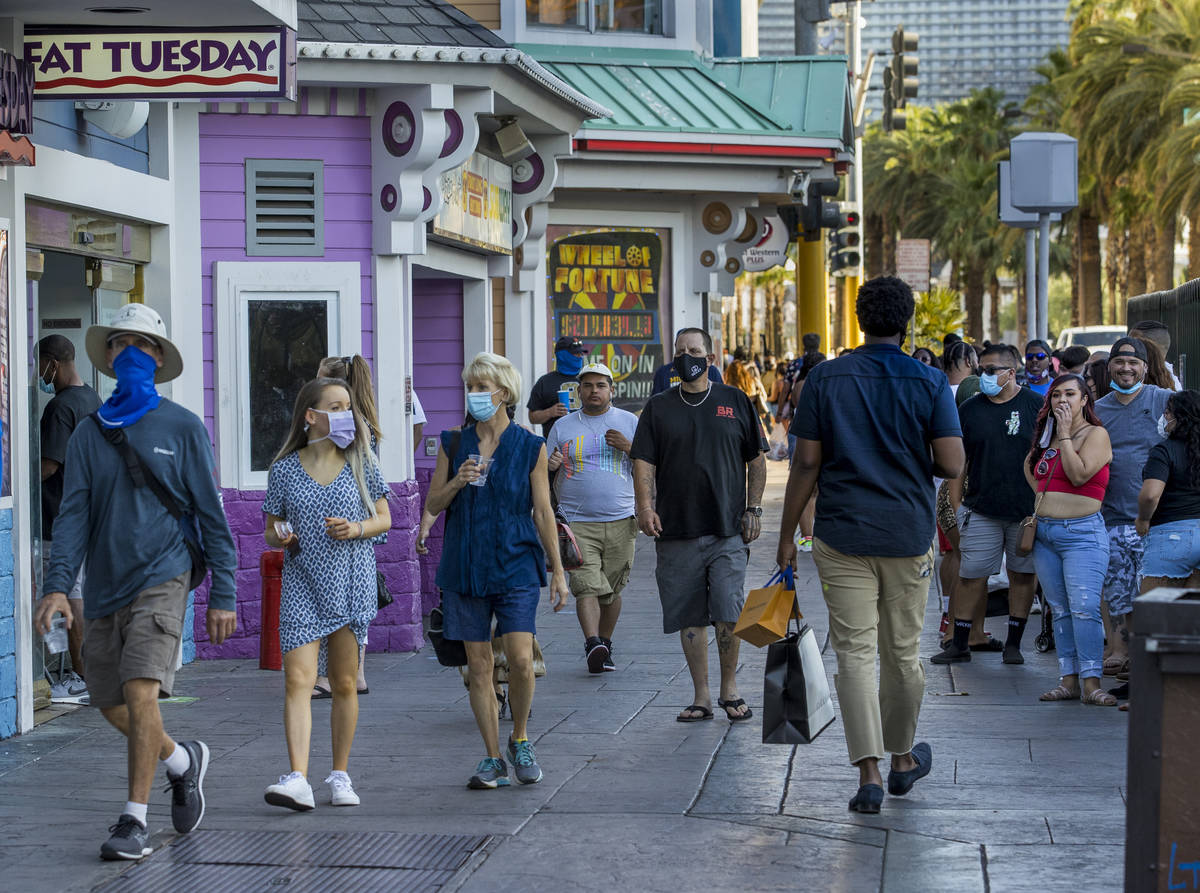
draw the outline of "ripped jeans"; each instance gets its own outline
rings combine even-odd
[[[1033,557],[1038,577],[1053,614],[1053,626],[1061,676],[1076,675],[1082,678],[1101,678],[1104,635],[1101,617],[1101,595],[1109,558],[1109,541],[1102,515],[1097,513],[1083,518],[1063,519],[1039,517]]]

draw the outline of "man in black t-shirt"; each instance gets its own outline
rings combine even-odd
[[[1010,583],[1008,634],[1002,650],[1004,664],[1023,664],[1020,646],[1037,583],[1032,555],[1021,556],[1017,551],[1022,520],[1034,511],[1034,495],[1026,482],[1022,466],[1032,445],[1037,416],[1044,402],[1041,396],[1019,384],[1015,361],[1007,345],[991,344],[980,357],[980,393],[964,402],[959,410],[966,460],[964,474],[950,484],[950,499],[957,512],[961,557],[958,583],[951,608],[954,619],[953,638],[940,653],[930,658],[935,665],[970,661],[972,652],[1001,650],[988,641],[972,646],[969,641],[973,620],[983,610],[988,578],[1000,571],[1004,559]]]
[[[77,426],[102,404],[98,394],[82,380],[75,367],[75,350],[72,341],[59,334],[51,334],[38,341],[39,385],[43,391],[56,394],[43,411],[40,423],[40,460],[43,557],[43,565],[48,568],[51,551],[51,531],[63,496],[64,466],[68,441]],[[69,651],[73,670],[52,684],[51,700],[63,703],[87,703],[88,695],[83,679],[84,671],[81,649],[84,625],[81,583],[84,571],[82,570],[67,598],[73,615],[68,632]]]
[[[588,351],[580,340],[571,336],[562,336],[555,344],[556,369],[540,377],[533,385],[527,404],[530,422],[542,426],[542,435],[547,439],[556,420],[572,411],[579,410],[582,406],[578,391],[578,375]],[[559,396],[559,391],[567,391],[569,406],[563,404]]]
[[[735,676],[739,645],[732,632],[744,603],[744,580],[750,544],[761,531],[761,500],[766,478],[765,458],[766,441],[753,406],[741,390],[711,381],[705,375],[715,358],[709,333],[693,327],[680,330],[675,343],[675,368],[681,379],[679,386],[651,397],[641,413],[630,455],[634,462],[635,500],[639,529],[656,539],[657,577],[665,633],[678,632],[694,686],[694,701],[677,716],[679,722],[694,722],[713,718],[708,678],[707,626],[715,626],[721,669],[719,704],[731,722],[749,720],[752,711],[738,695]]]

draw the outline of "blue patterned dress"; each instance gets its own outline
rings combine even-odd
[[[301,550],[295,557],[285,552],[279,627],[281,649],[284,653],[328,635],[348,625],[361,646],[366,639],[367,629],[377,612],[376,562],[371,539],[334,540],[325,530],[325,517],[343,517],[351,521],[366,521],[369,517],[348,462],[327,487],[316,482],[303,467],[296,451],[271,465],[263,510],[290,522],[299,539]],[[368,492],[374,501],[390,493],[376,463],[364,467]]]

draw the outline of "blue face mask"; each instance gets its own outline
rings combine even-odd
[[[990,375],[985,373],[980,375],[980,389],[982,393],[988,396],[995,396],[1000,394],[1004,387],[998,383],[998,375]]]
[[[467,405],[469,414],[478,421],[486,421],[492,417],[499,408],[499,405],[492,402],[492,396],[497,392],[471,392],[467,394]]]
[[[1110,388],[1122,394],[1129,395],[1137,393],[1142,388],[1143,384],[1142,382],[1138,382],[1130,388],[1125,388],[1119,385],[1113,380],[1110,379]]]
[[[128,344],[113,360],[112,366],[117,378],[117,387],[113,394],[102,406],[98,412],[99,418],[106,427],[123,427],[133,424],[148,412],[157,407],[161,398],[155,389],[154,380],[158,367],[154,357],[137,347]]]
[[[53,376],[50,381],[46,381],[44,378],[40,378],[38,383],[41,391],[52,396],[56,394],[56,390],[53,383]]]
[[[560,350],[556,352],[556,369],[562,374],[571,376],[578,375],[583,366],[583,357],[569,352]]]

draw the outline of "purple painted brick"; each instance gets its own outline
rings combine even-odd
[[[252,602],[246,602],[238,605],[239,625],[248,636],[258,636],[261,631],[261,600]]]
[[[414,624],[397,627],[389,629],[389,650],[393,652],[405,652],[419,650],[423,643],[423,632],[420,624]]]
[[[248,535],[240,534],[235,536],[239,559],[238,568],[243,569],[258,569],[261,553],[269,548],[264,541],[261,530],[256,534]]]
[[[198,657],[202,659],[246,659],[257,658],[259,654],[258,639],[238,638],[240,639],[231,639],[219,646],[215,646],[206,643],[198,646],[197,651]]]

